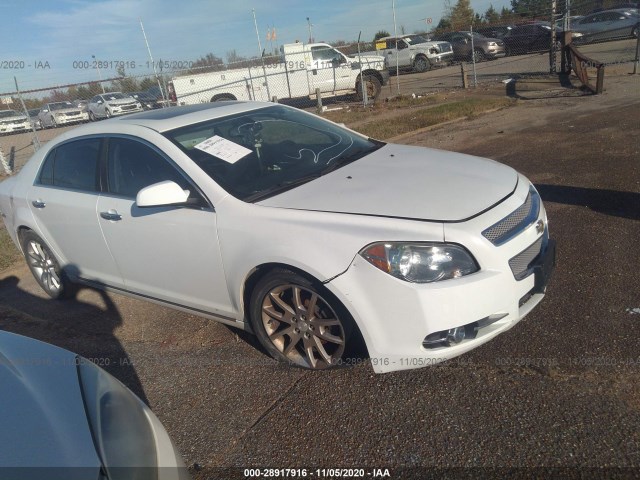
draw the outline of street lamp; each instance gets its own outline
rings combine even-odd
[[[100,70],[98,65],[98,61],[95,62],[99,81],[102,91],[103,94],[106,93],[102,82]],[[95,55],[90,56],[95,60],[96,59]]]
[[[309,37],[309,43],[312,43],[313,41],[312,27],[313,27],[312,23],[310,22],[310,18],[308,17],[306,17],[307,23],[308,21]]]

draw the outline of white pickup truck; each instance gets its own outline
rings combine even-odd
[[[266,62],[264,66],[257,66],[206,73],[185,75],[174,77],[168,85],[170,99],[180,105],[186,105],[228,100],[247,100],[270,101],[275,97],[282,99],[307,97],[316,98],[316,89],[320,90],[321,97],[327,97],[353,93],[361,94],[362,76],[368,97],[373,100],[380,95],[381,86],[388,83],[389,76],[383,56],[372,56],[362,57],[362,66],[356,57],[348,57],[328,44],[322,43],[314,43],[308,44],[297,43],[284,45],[282,49],[283,54],[278,63]]]
[[[453,49],[451,43],[444,41],[430,41],[418,34],[408,34],[395,37],[386,37],[379,39],[376,43],[376,52],[367,52],[363,55],[382,55],[386,60],[388,68],[395,71],[396,66],[403,70],[410,69],[416,72],[423,72],[429,70],[432,66],[440,64],[447,65],[453,58]]]

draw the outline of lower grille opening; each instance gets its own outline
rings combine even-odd
[[[466,325],[433,333],[426,336],[422,343],[423,347],[427,349],[445,348],[459,344],[464,341],[476,338],[483,328],[487,327],[507,316],[507,313],[501,313],[492,315]]]

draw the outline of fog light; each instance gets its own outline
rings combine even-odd
[[[465,327],[457,327],[447,331],[446,340],[448,344],[457,344],[464,340],[465,336]]]

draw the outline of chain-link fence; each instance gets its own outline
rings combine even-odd
[[[423,95],[437,90],[472,87],[485,83],[559,72],[562,68],[560,54],[562,39],[571,37],[573,43],[587,57],[605,65],[626,64],[637,59],[638,11],[630,6],[615,8],[614,0],[581,0],[575,4],[569,1],[542,0],[535,2],[515,2],[513,9],[461,18],[452,13],[430,31],[399,35],[379,35],[371,42],[290,44],[271,48],[272,54],[248,60],[230,56],[227,62],[212,54],[193,62],[146,61],[147,74],[130,75],[137,70],[130,62],[90,60],[74,62],[82,77],[93,76],[94,80],[42,88],[28,88],[29,78],[16,78],[14,91],[0,93],[0,149],[8,169],[18,169],[39,146],[60,132],[62,127],[142,111],[177,105],[190,105],[226,100],[276,101],[321,112],[345,105],[354,106],[400,95]]]

